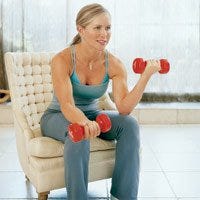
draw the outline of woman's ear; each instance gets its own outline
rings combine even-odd
[[[82,26],[78,25],[77,28],[77,30],[80,36],[84,35],[83,34],[84,28]]]

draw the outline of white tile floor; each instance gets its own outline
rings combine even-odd
[[[141,132],[142,153],[141,157],[141,171],[139,193],[139,200],[200,200],[200,124],[194,125],[141,125]],[[24,175],[18,162],[14,131],[13,127],[0,126],[0,199],[36,199],[37,195],[31,184],[25,180]],[[89,195],[91,199],[109,199],[110,179],[106,180],[89,183]],[[48,199],[66,199],[66,194],[65,189],[51,191]]]

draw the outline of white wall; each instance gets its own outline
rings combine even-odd
[[[108,47],[108,49],[118,56],[122,60],[126,67],[128,72],[128,83],[130,89],[135,84],[139,77],[139,75],[132,74],[132,62],[135,57],[142,57],[146,59],[153,58],[167,58],[172,66],[170,72],[166,75],[154,74],[145,91],[150,92],[189,93],[199,93],[200,77],[200,37],[199,33],[200,29],[200,0],[125,0],[121,1],[113,0],[101,0],[95,2],[103,4],[110,12],[112,16],[112,38]],[[94,1],[86,0],[78,0],[74,1],[68,1],[67,9],[68,11],[68,41],[70,41],[76,32],[75,23],[76,14],[81,7]]]
[[[172,66],[170,72],[166,75],[154,74],[145,91],[147,92],[192,93],[200,93],[199,85],[200,81],[200,0],[98,0],[94,1],[90,0],[44,0],[40,1],[34,0],[2,0],[1,3],[3,13],[0,13],[2,17],[0,27],[3,34],[3,51],[58,51],[66,47],[76,33],[75,20],[77,13],[81,7],[87,4],[96,2],[104,5],[110,12],[112,16],[112,37],[108,49],[119,57],[125,65],[128,72],[128,80],[129,88],[133,87],[140,76],[132,73],[132,60],[137,57],[142,57],[146,59],[155,58],[167,58]]]

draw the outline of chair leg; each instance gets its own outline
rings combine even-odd
[[[48,194],[51,192],[44,192],[42,193],[38,193],[38,200],[47,200],[48,198]]]
[[[25,174],[25,178],[28,182],[29,180],[29,179]]]

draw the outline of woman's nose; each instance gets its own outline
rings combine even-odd
[[[102,29],[101,32],[101,36],[107,36],[108,34],[107,30],[106,29]]]

